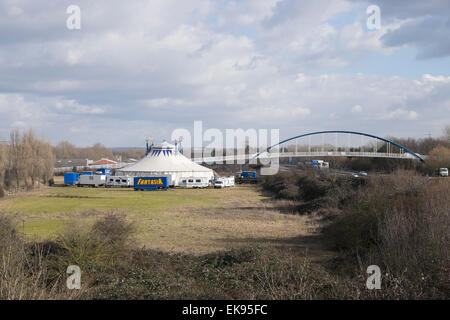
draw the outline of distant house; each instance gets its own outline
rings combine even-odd
[[[116,168],[118,163],[117,161],[112,160],[105,158],[100,159],[100,160],[92,162],[89,166],[91,168]]]
[[[95,169],[101,168],[118,169],[122,168],[129,164],[129,162],[120,162],[112,160],[105,158],[103,158],[99,160],[91,163],[89,166],[90,168]]]
[[[90,166],[89,165],[94,161],[87,159],[56,159],[54,165],[54,172],[56,173],[63,172],[72,171],[74,167],[75,167],[77,171],[81,171],[85,168]]]

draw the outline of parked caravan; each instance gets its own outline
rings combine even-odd
[[[190,177],[186,178],[182,178],[179,183],[179,186],[183,188],[207,188],[209,185],[209,177]]]
[[[106,187],[113,187],[117,188],[126,187],[132,187],[133,185],[133,177],[123,176],[111,176],[107,177]]]
[[[167,190],[169,187],[169,177],[165,176],[163,177],[134,177],[134,189],[135,191],[158,190]]]
[[[234,187],[235,185],[235,177],[233,176],[229,176],[228,178],[227,176],[228,183],[228,187]]]
[[[106,184],[106,175],[99,175],[95,174],[97,175],[81,175],[79,178],[78,185],[81,186],[90,186],[94,187],[105,186]]]
[[[228,177],[225,177],[219,178],[214,181],[214,188],[221,188],[230,187],[234,187],[235,183],[235,178],[232,176]]]

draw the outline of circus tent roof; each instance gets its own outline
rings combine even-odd
[[[119,170],[124,173],[131,172],[205,172],[212,173],[211,169],[205,167],[195,163],[177,151],[175,146],[164,141],[161,145],[152,147],[148,155],[140,160]]]

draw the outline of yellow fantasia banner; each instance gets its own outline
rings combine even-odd
[[[139,179],[137,183],[137,185],[163,185],[163,183],[161,178],[157,179]]]

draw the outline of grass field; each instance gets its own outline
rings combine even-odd
[[[90,224],[107,213],[125,214],[128,220],[135,222],[138,232],[137,240],[139,245],[168,252],[177,252],[201,254],[254,244],[262,245],[304,247],[308,239],[315,233],[308,217],[280,213],[275,207],[274,203],[260,193],[256,186],[242,185],[234,188],[219,190],[209,189],[201,190],[179,189],[155,192],[136,192],[130,189],[81,188],[69,187],[50,187],[9,198],[0,201],[0,211],[12,214],[18,222],[18,228],[31,240],[45,240],[54,238],[67,224],[76,223]]]

